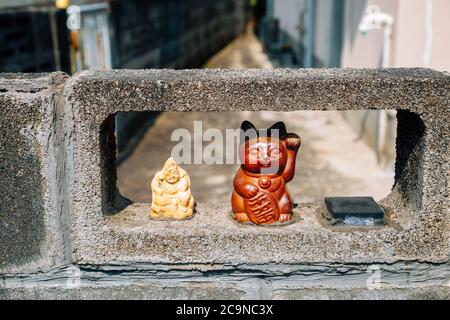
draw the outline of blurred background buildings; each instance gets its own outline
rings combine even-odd
[[[199,0],[156,0],[152,1],[140,0],[118,0],[104,1],[82,0],[63,1],[35,0],[1,0],[0,5],[0,35],[2,44],[0,54],[0,72],[35,72],[60,70],[71,73],[87,69],[129,68],[133,69],[150,68],[197,68],[202,66],[209,58],[243,31],[246,19],[245,0],[221,0],[217,1]]]
[[[261,37],[267,49],[281,65],[290,65],[298,67],[354,67],[358,68],[389,67],[430,67],[440,70],[450,71],[450,60],[447,55],[450,48],[450,2],[446,0],[269,0],[258,3],[262,7],[263,15],[260,31]],[[383,65],[383,50],[386,46],[390,47],[387,65]],[[376,13],[372,23],[366,19],[372,12]],[[389,38],[384,36],[384,30],[389,27],[391,31]],[[383,15],[391,17],[386,19]]]

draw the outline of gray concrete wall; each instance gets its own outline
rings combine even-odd
[[[222,299],[226,300],[243,299],[371,299],[401,300],[406,299],[449,299],[450,293],[448,283],[450,264],[436,265],[421,263],[407,263],[409,264],[345,265],[243,265],[236,267],[221,266],[220,271],[214,266],[202,266],[186,265],[179,267],[171,265],[134,265],[101,267],[95,266],[79,267],[73,265],[49,270],[45,272],[22,274],[3,274],[0,284],[0,299],[50,299],[54,300],[67,299]]]
[[[16,9],[6,10],[0,10],[0,72],[44,72],[59,71],[70,72],[70,67],[69,33],[66,25],[66,12],[52,7],[24,8],[20,7]]]
[[[66,262],[70,252],[66,240],[68,229],[66,217],[62,212],[64,205],[60,193],[63,191],[57,181],[61,178],[63,161],[59,151],[62,135],[57,123],[57,118],[63,107],[61,98],[63,86],[67,76],[61,73],[51,74],[0,74],[0,182],[0,192],[2,199],[0,206],[0,270],[7,271],[35,270]]]
[[[16,298],[144,298],[394,298],[448,298],[449,262],[449,220],[448,203],[449,161],[448,112],[450,75],[425,69],[321,70],[271,70],[235,71],[213,70],[169,70],[84,72],[68,79],[62,74],[38,75],[3,75],[0,82],[1,164],[0,179],[6,199],[0,203],[1,230],[0,297],[5,299]],[[194,219],[176,222],[149,220],[149,204],[124,201],[116,187],[114,124],[112,115],[117,112],[141,111],[332,110],[366,110],[370,108],[398,110],[397,155],[395,184],[390,195],[380,202],[386,212],[386,225],[378,228],[343,228],[331,226],[324,214],[323,203],[309,203],[294,209],[295,222],[289,226],[269,228],[238,225],[229,217],[229,204],[199,203]],[[372,284],[373,276],[382,277]]]

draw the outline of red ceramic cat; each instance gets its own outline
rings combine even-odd
[[[288,134],[284,123],[279,121],[267,130],[265,134],[260,134],[250,122],[244,121],[241,126],[241,141],[239,149],[239,153],[242,164],[234,179],[234,189],[231,200],[234,219],[240,222],[251,222],[255,224],[270,224],[278,222],[283,223],[291,220],[293,205],[291,197],[285,185],[294,178],[296,155],[301,143],[300,137],[292,133]]]

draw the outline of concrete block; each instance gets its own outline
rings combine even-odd
[[[334,288],[304,288],[277,290],[274,292],[273,299],[276,300],[447,300],[450,295],[450,289],[444,285],[442,286],[434,286],[415,288],[406,288],[402,287],[396,288],[383,288],[376,290],[369,290],[366,288],[342,288],[338,289]]]
[[[449,165],[449,74],[423,69],[339,70],[335,69],[289,70],[233,70],[166,70],[85,72],[70,78],[65,88],[65,106],[74,112],[66,120],[65,126],[70,132],[67,166],[71,183],[68,187],[72,233],[72,260],[78,264],[125,264],[129,263],[212,264],[236,265],[246,263],[362,263],[412,261],[444,262],[448,260],[449,245],[448,179]],[[254,111],[263,110],[282,111],[305,110],[364,110],[368,109],[398,109],[398,124],[396,175],[392,193],[380,203],[386,214],[386,226],[369,229],[333,227],[323,218],[324,204],[313,203],[299,207],[296,214],[297,221],[289,226],[268,228],[236,225],[229,217],[230,205],[199,204],[195,219],[179,222],[160,222],[148,220],[149,204],[130,204],[122,198],[116,187],[114,121],[114,114],[121,111]],[[304,220],[298,219],[299,212]]]
[[[46,272],[40,272],[28,274],[4,274],[0,283],[0,299],[219,299],[223,300],[234,299],[387,299],[447,299],[450,291],[448,286],[449,264],[433,265],[425,263],[403,263],[372,265],[351,264],[321,265],[308,264],[290,265],[273,264],[228,266],[206,265],[151,265],[93,266],[81,267],[72,265],[50,269]]]
[[[0,203],[0,272],[30,270],[46,267],[63,262],[65,258],[65,242],[61,227],[64,217],[61,210],[64,205],[57,200],[58,195],[61,191],[58,186],[62,164],[58,150],[59,141],[56,136],[57,126],[56,110],[63,107],[58,95],[61,90],[67,75],[60,73],[51,74],[0,74]]]

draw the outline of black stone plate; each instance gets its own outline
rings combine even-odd
[[[384,210],[376,203],[372,197],[325,197],[325,204],[331,216],[331,221],[333,225],[343,225],[366,226],[379,226],[384,224]]]

